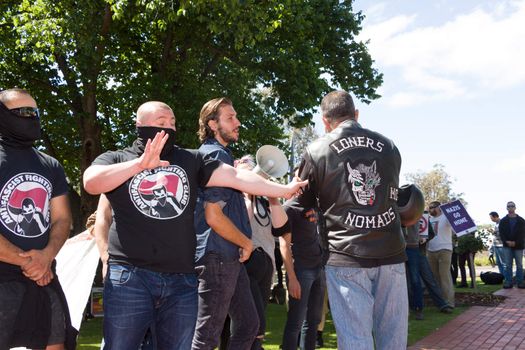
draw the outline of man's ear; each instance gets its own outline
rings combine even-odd
[[[357,108],[355,111],[355,115],[354,113],[355,117],[354,118],[356,122],[358,122],[359,116],[359,111]]]
[[[218,128],[218,124],[217,121],[213,120],[209,120],[208,123],[209,128],[213,131],[216,132]]]
[[[330,132],[332,130],[331,126],[329,122],[325,116],[322,116],[322,120],[325,128],[325,132]]]

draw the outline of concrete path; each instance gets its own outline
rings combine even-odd
[[[514,288],[510,289],[501,289],[493,294],[507,297],[504,302],[496,307],[473,306],[438,330],[409,347],[410,350],[436,350],[441,349],[468,350],[498,350],[525,349],[525,289]]]

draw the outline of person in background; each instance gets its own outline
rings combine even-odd
[[[429,204],[429,212],[430,216],[429,221],[435,236],[427,242],[427,256],[432,272],[440,287],[449,306],[454,307],[454,288],[450,271],[453,247],[452,241],[454,232],[448,220],[442,212],[440,208],[441,202],[434,201]]]
[[[518,288],[525,288],[525,284],[523,278],[523,254],[525,234],[525,220],[520,216],[516,214],[516,204],[512,201],[507,202],[507,209],[508,213],[499,223],[499,232],[503,245],[504,257],[506,265],[504,276],[504,283],[503,288],[509,289],[513,287],[512,276],[512,272],[513,260],[516,264],[516,278],[515,282]]]
[[[289,296],[287,318],[283,334],[282,345],[282,350],[295,350],[297,346],[297,341],[300,335],[300,350],[315,350],[317,338],[317,329],[322,317],[323,303],[326,287],[324,270],[323,251],[321,247],[317,226],[317,213],[313,208],[302,208],[294,198],[285,202],[284,206],[290,222],[291,232],[280,238],[281,253],[287,274],[286,275]]]
[[[288,217],[283,208],[278,198],[265,198],[244,193],[244,197],[247,210],[252,231],[252,241],[254,249],[249,259],[244,262],[250,281],[250,287],[259,318],[259,331],[251,348],[252,350],[261,349],[266,329],[266,307],[268,303],[271,290],[272,278],[275,270],[274,241],[274,237],[278,237],[290,232],[290,228],[288,222]],[[235,161],[235,167],[252,171],[256,165],[252,156],[247,155]]]
[[[426,252],[426,247],[429,239],[422,237],[419,241],[419,260],[418,258],[419,266],[419,274],[422,281],[429,295],[433,301],[436,306],[442,313],[449,314],[453,312],[454,307],[450,306],[444,298],[441,290],[438,283],[435,278],[431,270],[427,257]],[[428,238],[432,238],[434,237],[434,233],[431,225],[429,225],[428,230]]]
[[[499,225],[500,221],[499,214],[494,211],[489,213],[490,220],[494,223],[493,232],[493,237],[492,244],[493,254],[495,258],[495,262],[498,267],[499,272],[504,276],[505,275],[506,263],[507,259],[504,257],[504,253],[503,244],[499,231]]]

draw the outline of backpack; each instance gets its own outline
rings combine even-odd
[[[492,285],[501,284],[503,283],[504,278],[502,274],[497,272],[482,272],[481,274],[480,272],[480,277],[483,282],[488,285]]]

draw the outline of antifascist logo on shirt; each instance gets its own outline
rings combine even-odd
[[[21,173],[8,180],[0,192],[0,220],[4,226],[16,235],[23,237],[37,237],[43,234],[48,230],[50,218],[49,203],[52,192],[52,186],[49,180],[36,173]]]
[[[190,192],[188,178],[186,172],[181,168],[171,164],[170,166],[162,167],[143,171],[132,178],[129,188],[130,197],[135,206],[140,212],[149,217],[157,219],[171,219],[177,217],[183,213],[189,202]]]

